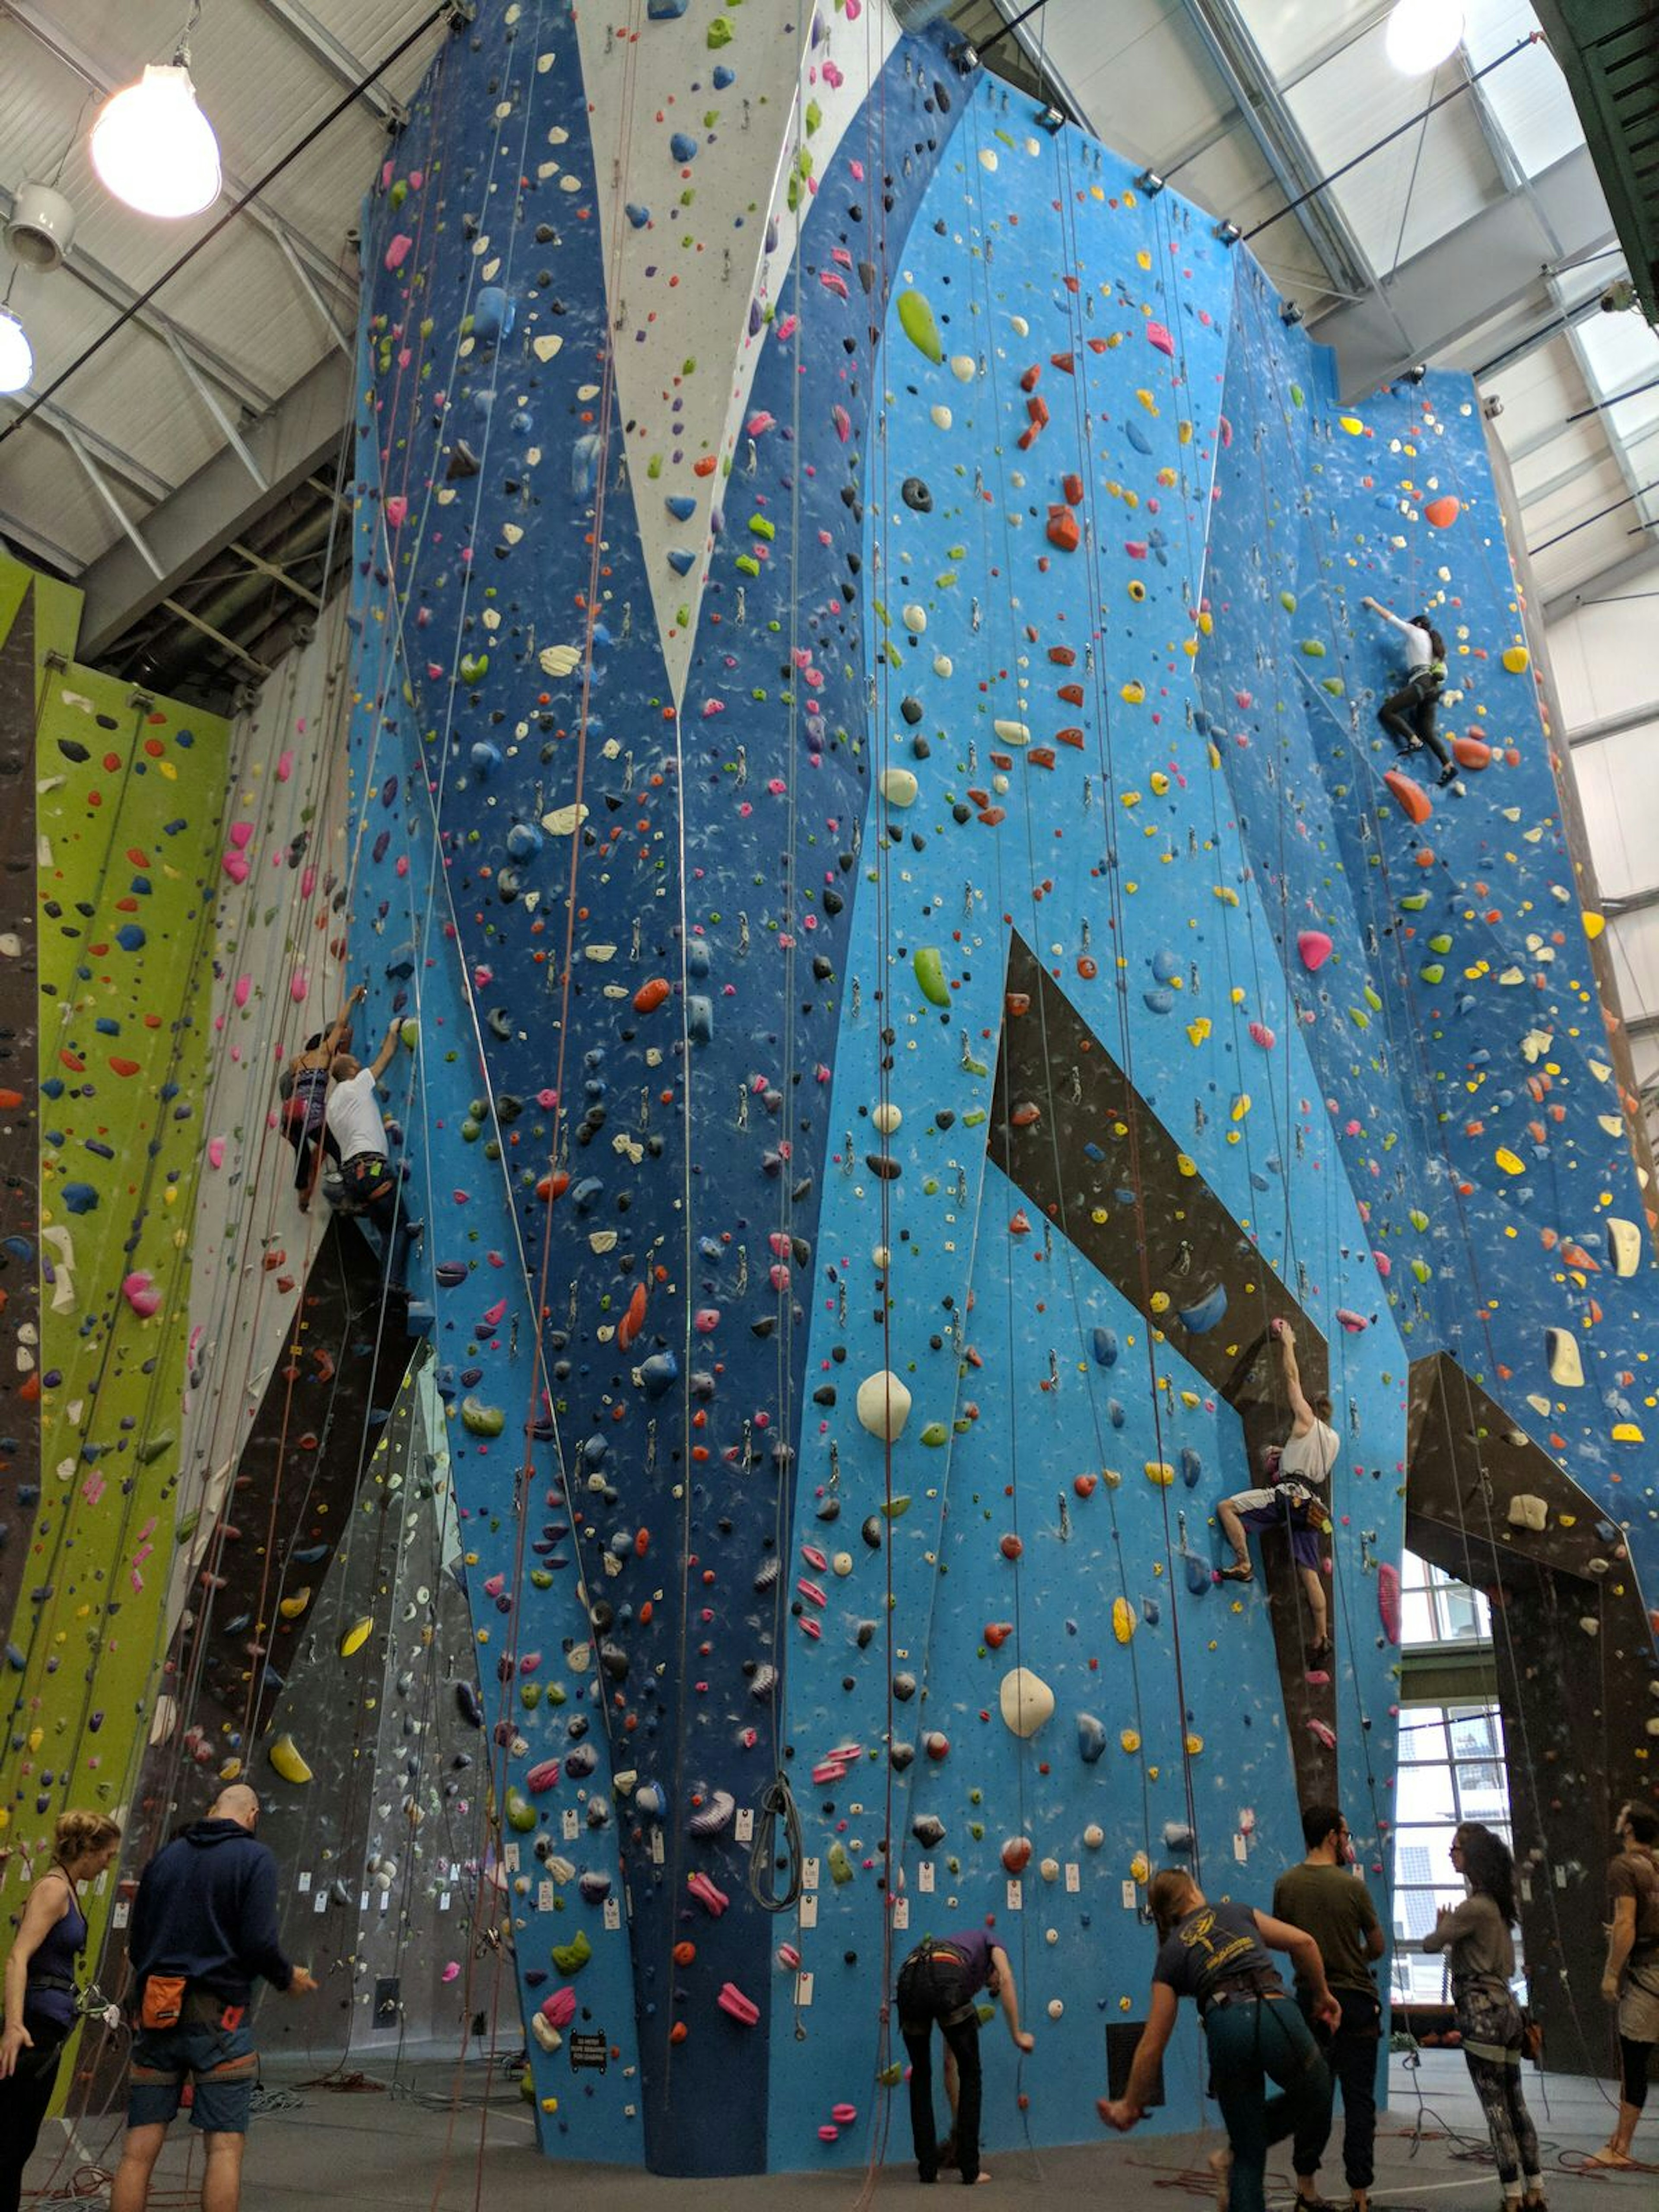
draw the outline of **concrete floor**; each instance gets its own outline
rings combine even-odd
[[[294,2212],[332,2204],[356,2212],[530,2211],[557,2196],[588,2212],[633,2212],[658,2204],[683,2212],[851,2212],[864,2172],[685,2182],[614,2168],[547,2164],[534,2154],[532,2118],[505,2077],[487,2094],[483,2068],[468,2068],[460,2108],[447,2109],[454,2069],[436,2060],[406,2063],[397,2088],[354,2094],[295,2086],[313,2069],[291,2063],[267,2069],[266,2086],[292,2102],[256,2117],[245,2178],[243,2212]],[[1379,2117],[1376,2202],[1381,2212],[1496,2212],[1499,2191],[1489,2159],[1474,2154],[1486,2141],[1464,2066],[1456,2054],[1429,2051],[1416,2069],[1392,2061],[1389,2112]],[[990,2160],[994,2179],[982,2202],[1034,2209],[1060,2197],[1110,2194],[1114,2212],[1158,2212],[1174,2194],[1207,2205],[1207,2191],[1188,2178],[1221,2139],[1214,2130],[1181,2136],[1142,2135],[1041,2153],[1003,2150]],[[1611,2115],[1603,2087],[1574,2078],[1528,2071],[1527,2095],[1543,2142],[1552,2212],[1637,2212],[1659,2191],[1659,2102],[1638,2145],[1656,2160],[1648,2173],[1611,2175],[1575,2173],[1583,2154],[1606,2140]],[[52,2123],[29,2173],[38,2209],[106,2203],[98,2179],[119,2146],[118,2125],[83,2124],[75,2144]],[[180,2127],[159,2166],[151,2212],[179,2212],[194,2202],[200,2169]],[[882,2172],[876,2192],[884,2202],[915,2201],[914,2171],[906,2162]],[[1289,2166],[1282,2149],[1270,2169],[1270,2203],[1289,2198]],[[1340,2161],[1326,2166],[1325,2184],[1341,2196]],[[890,2149],[908,2151],[901,2109]],[[390,2068],[374,2065],[376,2077],[390,2082]]]

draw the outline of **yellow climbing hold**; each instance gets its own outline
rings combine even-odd
[[[1140,1747],[1142,1740],[1138,1731],[1131,1728],[1127,1728],[1121,1731],[1120,1739],[1121,1747],[1126,1754],[1134,1754]]]
[[[1498,1147],[1494,1153],[1495,1162],[1504,1173],[1511,1175],[1520,1175],[1525,1172],[1525,1164],[1511,1151],[1506,1147]]]
[[[1174,1473],[1172,1465],[1166,1462],[1149,1460],[1145,1463],[1145,1473],[1149,1480],[1160,1486],[1168,1486],[1173,1483]],[[1121,1600],[1116,1602],[1120,1605],[1124,1601]]]
[[[1150,1878],[1150,1863],[1145,1852],[1137,1852],[1132,1861],[1130,1869],[1130,1876],[1137,1884],[1145,1885]]]
[[[1505,649],[1502,655],[1502,665],[1507,672],[1516,674],[1524,673],[1529,665],[1529,653],[1526,646],[1516,645]]]
[[[1188,1025],[1187,1033],[1190,1042],[1194,1048],[1201,1046],[1208,1038],[1212,1031],[1212,1024],[1208,1017],[1200,1017]]]
[[[1633,1422],[1622,1422],[1614,1425],[1611,1431],[1611,1438],[1614,1443],[1639,1444],[1644,1442],[1644,1434],[1639,1425]]]
[[[1185,1750],[1188,1756],[1195,1757],[1201,1754],[1204,1749],[1204,1741],[1200,1735],[1194,1734],[1188,1734],[1185,1739]]]
[[[1584,909],[1581,916],[1586,937],[1592,942],[1601,935],[1606,927],[1605,917],[1600,913]]]
[[[1137,705],[1144,703],[1146,697],[1145,687],[1139,680],[1132,679],[1121,686],[1121,696],[1127,703]]]
[[[1112,1611],[1113,1631],[1116,1641],[1122,1645],[1127,1645],[1132,1638],[1135,1626],[1135,1614],[1127,1600],[1121,1596],[1114,1601]]]
[[[374,1618],[372,1614],[360,1617],[343,1633],[339,1643],[339,1656],[348,1659],[360,1650],[373,1632]]]
[[[312,1593],[309,1586],[306,1586],[279,1601],[278,1609],[280,1616],[286,1620],[296,1620],[303,1613],[310,1601]]]
[[[1356,436],[1364,434],[1365,427],[1361,418],[1350,415],[1344,415],[1338,417],[1339,426],[1348,434]]]
[[[309,1783],[313,1778],[313,1771],[300,1753],[290,1735],[285,1731],[270,1746],[268,1755],[270,1765],[282,1779],[297,1785]]]

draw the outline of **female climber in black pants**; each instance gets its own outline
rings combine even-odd
[[[954,2116],[954,2155],[963,2183],[972,2184],[984,2178],[978,2161],[981,2086],[975,1994],[982,1987],[1000,2002],[1017,2049],[1027,2053],[1034,2048],[1034,2037],[1020,2029],[1016,1984],[1006,1952],[980,1929],[924,1941],[903,1960],[896,1981],[900,2030],[910,2063],[910,2113],[919,2178],[924,2184],[936,2181],[940,2164],[951,2162],[950,2145],[942,2153],[935,2135],[931,2072],[931,2029],[937,2020],[945,2047],[945,2082]]]
[[[1445,647],[1440,633],[1432,627],[1425,613],[1405,622],[1368,596],[1362,603],[1400,632],[1404,641],[1407,664],[1406,682],[1382,702],[1376,719],[1402,756],[1426,747],[1441,763],[1440,786],[1449,785],[1456,779],[1457,768],[1436,728],[1436,705],[1446,681]]]

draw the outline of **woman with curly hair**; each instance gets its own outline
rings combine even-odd
[[[1456,1830],[1449,1850],[1453,1865],[1468,1886],[1469,1894],[1457,1908],[1443,1908],[1423,1944],[1426,1953],[1449,1952],[1455,2022],[1471,2076],[1488,2126],[1506,2207],[1523,2202],[1532,2209],[1545,2205],[1538,2138],[1520,2087],[1524,2033],[1521,2009],[1510,1985],[1516,1967],[1511,1931],[1516,1921],[1515,1865],[1510,1850],[1498,1836],[1480,1823],[1464,1823]]]
[[[22,2177],[54,2092],[60,2057],[76,2020],[76,1962],[87,1941],[87,1922],[79,1900],[81,1885],[96,1879],[115,1859],[122,1837],[119,1825],[104,1814],[68,1810],[57,1820],[52,1864],[31,1888],[4,1972],[4,2027],[0,2034],[0,2212],[19,2212]]]

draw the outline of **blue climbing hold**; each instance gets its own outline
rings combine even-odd
[[[1090,1713],[1079,1713],[1077,1723],[1079,1756],[1085,1764],[1092,1765],[1098,1761],[1106,1747],[1107,1734],[1104,1725],[1100,1719]]]
[[[1092,1332],[1092,1348],[1094,1359],[1101,1366],[1109,1368],[1115,1364],[1119,1356],[1119,1344],[1115,1333],[1109,1329],[1096,1327]]]
[[[1227,1309],[1227,1295],[1224,1285],[1218,1284],[1192,1305],[1177,1310],[1177,1319],[1190,1334],[1201,1334],[1214,1328],[1222,1319]]]

